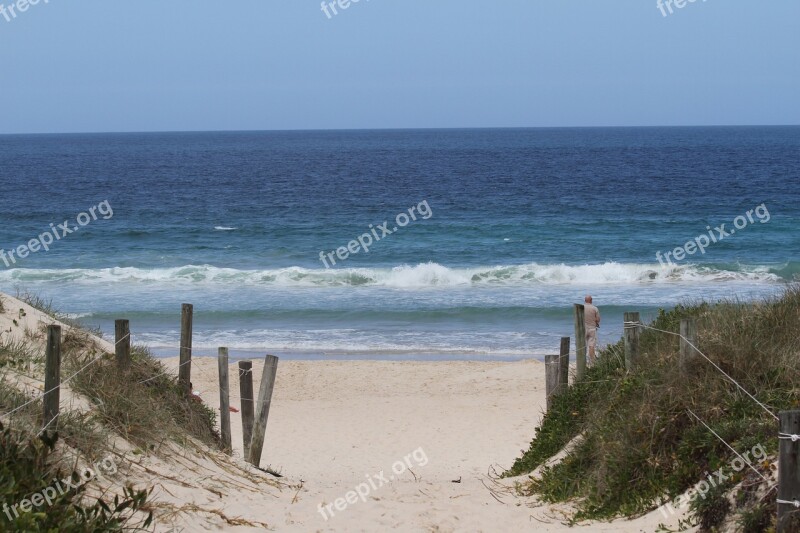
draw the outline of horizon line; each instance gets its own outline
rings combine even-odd
[[[593,126],[488,126],[466,127],[395,127],[373,128],[300,128],[278,129],[225,129],[173,130],[169,129],[159,130],[74,131],[34,132],[0,132],[0,136],[37,136],[60,135],[111,135],[134,134],[188,134],[211,133],[253,133],[328,132],[413,131],[453,131],[476,130],[542,130],[575,129],[635,129],[698,128],[785,128],[800,127],[800,124],[724,124],[692,125],[615,125]]]

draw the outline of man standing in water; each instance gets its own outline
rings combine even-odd
[[[595,364],[596,357],[595,353],[597,337],[597,329],[600,325],[600,316],[599,309],[592,304],[592,296],[588,295],[585,297],[584,312],[585,338],[591,365]]]

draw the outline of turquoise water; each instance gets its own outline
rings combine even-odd
[[[572,334],[571,305],[590,292],[604,315],[600,343],[618,339],[624,310],[639,310],[646,316],[689,299],[734,297],[752,299],[779,292],[800,273],[800,181],[800,128],[657,128],[285,132],[1,136],[0,175],[3,203],[0,247],[8,253],[66,220],[74,231],[22,259],[0,261],[0,291],[30,290],[52,299],[63,312],[112,334],[114,318],[130,318],[135,342],[147,343],[163,356],[176,353],[181,302],[195,304],[195,352],[212,354],[223,344],[236,356],[267,353],[300,358],[402,358],[517,359],[556,351],[560,336]],[[671,265],[656,258],[690,241],[704,244],[722,223],[725,237]],[[369,249],[353,244],[360,236]]]

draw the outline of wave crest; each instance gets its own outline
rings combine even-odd
[[[172,268],[146,269],[130,267],[119,267],[100,269],[16,269],[0,271],[0,281],[15,283],[45,282],[108,283],[247,284],[286,287],[298,286],[311,287],[374,286],[393,288],[456,287],[485,285],[489,286],[508,285],[514,286],[547,285],[620,285],[683,282],[720,282],[724,281],[777,282],[785,280],[780,274],[797,271],[793,265],[771,266],[723,266],[683,265],[666,267],[656,264],[645,264],[609,262],[595,265],[534,264],[465,268],[449,268],[436,263],[428,263],[382,268],[312,269],[300,267],[260,270],[243,270],[203,265],[190,265]]]

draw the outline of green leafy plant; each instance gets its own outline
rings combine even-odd
[[[20,502],[42,492],[53,484],[54,478],[63,479],[63,473],[53,469],[48,463],[48,456],[54,449],[58,436],[42,439],[25,437],[0,424],[0,498],[3,508],[0,514],[0,530],[7,531],[44,532],[97,533],[146,528],[152,523],[152,513],[147,512],[143,518],[135,518],[146,508],[148,492],[125,487],[122,498],[116,496],[111,505],[100,499],[88,506],[83,502],[85,485],[61,491],[52,490],[48,502],[25,513],[20,507]]]

